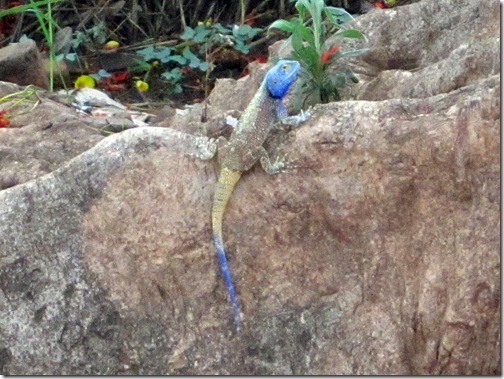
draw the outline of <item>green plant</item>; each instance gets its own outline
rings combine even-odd
[[[263,30],[259,28],[253,28],[249,25],[234,25],[231,27],[225,27],[219,23],[208,23],[202,23],[195,28],[186,27],[180,38],[189,42],[193,45],[199,45],[198,53],[200,57],[204,57],[206,65],[205,86],[205,98],[208,94],[208,88],[209,76],[214,67],[214,63],[218,55],[224,50],[230,48],[247,55],[250,49],[249,41]],[[200,59],[197,55],[193,55],[195,65]]]
[[[195,28],[186,27],[180,38],[187,41],[191,41],[193,45],[200,45],[199,54],[203,56],[214,53],[224,48],[230,47],[235,50],[247,54],[251,48],[248,42],[259,33],[263,30],[259,28],[254,28],[248,25],[234,25],[231,27],[226,27],[218,23],[214,23],[206,22],[199,25]]]
[[[0,18],[8,15],[17,14],[24,12],[33,12],[37,19],[40,28],[43,34],[49,50],[49,90],[53,92],[54,84],[54,76],[56,61],[54,46],[54,31],[57,25],[52,15],[52,4],[53,4],[64,0],[46,0],[38,1],[30,0],[28,4],[15,6],[6,10],[0,11]],[[43,7],[47,7],[44,12]]]
[[[139,61],[137,66],[132,68],[132,72],[145,72],[143,81],[148,82],[151,73],[154,67],[161,65],[166,69],[160,76],[166,81],[171,85],[167,92],[178,93],[182,92],[182,88],[180,84],[182,77],[181,69],[180,66],[190,65],[195,68],[196,67],[204,70],[205,66],[195,65],[194,60],[191,60],[191,55],[185,50],[180,54],[178,54],[176,49],[170,47],[150,45],[136,52],[143,57],[144,61]]]
[[[208,82],[208,77],[214,66],[214,62],[218,54],[228,47],[245,54],[249,52],[250,48],[248,42],[263,29],[253,28],[248,25],[225,27],[218,23],[205,22],[194,28],[186,27],[183,33],[180,37],[184,42],[174,47],[158,46],[150,45],[136,52],[143,57],[144,62],[139,62],[139,67],[145,67],[145,62],[158,62],[166,69],[160,76],[171,84],[171,92],[178,93],[182,91],[180,84],[184,67],[192,69],[198,69],[206,72],[206,82]],[[148,68],[144,80],[147,81],[149,75],[152,70]]]
[[[342,8],[327,6],[324,0],[298,0],[295,5],[298,15],[290,20],[277,20],[270,25],[269,29],[276,28],[292,34],[289,39],[292,46],[292,58],[298,60],[306,71],[306,78],[300,79],[300,94],[315,93],[318,97],[319,102],[325,103],[340,99],[339,91],[350,82],[358,82],[350,69],[330,75],[327,69],[329,62],[345,57],[360,55],[368,51],[367,49],[362,49],[342,52],[337,45],[331,46],[328,42],[329,37],[352,38],[364,38],[363,34],[355,29],[343,29],[342,25],[351,20],[352,16]]]

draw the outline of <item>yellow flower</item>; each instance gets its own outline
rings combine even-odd
[[[213,25],[213,20],[214,19],[210,18],[204,21],[199,21],[197,22],[197,26],[202,26],[209,27]]]
[[[116,50],[119,46],[120,45],[119,42],[112,40],[110,40],[105,44],[103,48],[106,50]]]
[[[140,92],[144,92],[148,91],[149,87],[149,84],[141,80],[137,80],[135,84],[138,91]]]
[[[87,87],[90,88],[94,88],[95,86],[95,80],[90,76],[86,75],[82,75],[78,77],[74,83],[74,87],[78,89]]]

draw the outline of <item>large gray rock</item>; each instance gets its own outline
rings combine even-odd
[[[376,10],[363,17],[357,18],[353,26],[365,33],[369,39],[370,53],[360,58],[349,59],[349,66],[357,75],[362,83],[355,98],[363,100],[379,100],[408,97],[421,98],[449,92],[475,82],[484,77],[500,74],[500,55],[496,54],[500,45],[500,36],[496,29],[499,24],[500,5],[498,0],[479,1],[463,0],[456,2],[449,0],[425,0],[407,6],[384,10]],[[345,43],[356,43],[346,39]]]
[[[243,176],[234,193],[224,220],[224,236],[245,325],[240,336],[233,335],[231,314],[212,246],[209,214],[218,169],[216,161],[204,162],[197,159],[197,146],[206,140],[168,128],[137,128],[109,137],[67,162],[58,162],[56,170],[0,192],[0,373],[7,374],[500,374],[499,150],[500,76],[481,73],[468,84],[453,90],[436,89],[437,95],[379,101],[348,101],[317,106],[309,123],[292,132],[275,134],[267,144],[272,155],[286,155],[288,170],[270,177],[258,167]],[[214,93],[214,103],[226,104],[218,98],[241,96],[236,93]],[[436,7],[438,2],[426,0],[412,6]],[[465,12],[453,0],[450,12]]]
[[[40,90],[36,96],[34,90],[25,95],[13,96],[13,93],[20,93],[22,89],[10,83],[0,82],[0,97],[10,95],[12,100],[5,104],[5,108],[10,119],[10,128],[0,128],[0,190],[28,181],[49,173],[64,165],[71,159],[92,147],[99,141],[104,138],[100,133],[101,127],[107,120],[94,120],[88,116],[49,98]]]
[[[48,71],[45,65],[49,62],[43,60],[34,41],[32,40],[26,40],[25,42],[13,43],[3,48],[0,48],[0,81],[5,81],[15,83],[21,85],[35,85],[44,88],[49,88],[48,77]]]

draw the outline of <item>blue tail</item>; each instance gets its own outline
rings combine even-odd
[[[235,325],[237,331],[241,330],[240,329],[240,318],[238,305],[236,297],[236,294],[232,279],[231,274],[229,270],[225,251],[223,246],[222,239],[218,236],[214,236],[214,242],[216,247],[219,264],[222,276],[224,280],[227,290],[232,307]]]

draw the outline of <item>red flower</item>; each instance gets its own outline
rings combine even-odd
[[[0,128],[7,127],[11,126],[10,125],[10,121],[7,115],[7,111],[5,110],[1,110],[0,113]]]
[[[111,81],[114,83],[118,83],[123,82],[127,80],[129,74],[128,71],[124,71],[122,72],[118,72],[112,73]]]
[[[377,1],[373,4],[376,8],[385,9],[386,7],[386,5],[381,1]]]
[[[339,46],[335,46],[337,45],[333,46],[326,51],[321,54],[321,62],[325,64],[325,63],[329,62],[332,56],[333,55],[339,52],[340,50]]]

